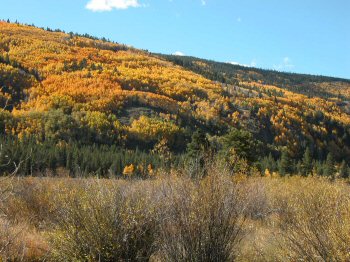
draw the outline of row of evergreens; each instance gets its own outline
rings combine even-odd
[[[170,163],[156,153],[149,153],[138,149],[130,150],[116,146],[100,145],[82,145],[76,142],[65,143],[57,144],[51,141],[46,141],[38,143],[33,139],[26,139],[19,141],[18,139],[6,137],[8,138],[1,138],[0,169],[0,173],[10,173],[18,167],[18,174],[23,175],[41,175],[47,173],[54,175],[63,175],[78,176],[93,175],[101,177],[109,177],[134,175],[142,177],[151,176],[156,169],[163,168],[170,168]],[[173,156],[173,165],[177,164],[179,160]]]
[[[37,143],[35,139],[26,138],[21,140],[15,138],[5,137],[0,138],[1,149],[0,156],[0,173],[10,173],[18,167],[18,173],[22,175],[41,175],[46,173],[52,175],[81,176],[92,175],[102,177],[126,177],[131,176],[147,178],[153,175],[156,170],[163,169],[177,168],[186,165],[191,165],[195,163],[197,168],[204,167],[208,159],[219,158],[230,168],[236,171],[243,165],[258,170],[263,175],[268,175],[274,172],[282,176],[296,174],[304,176],[314,175],[325,176],[332,178],[338,177],[348,178],[350,174],[350,168],[345,161],[337,163],[331,153],[323,160],[313,158],[310,148],[306,148],[302,159],[292,159],[285,150],[280,156],[274,157],[272,153],[265,157],[259,157],[263,146],[246,131],[233,130],[220,141],[209,140],[202,132],[198,131],[193,134],[192,140],[187,146],[186,152],[177,154],[170,152],[168,148],[158,144],[155,150],[148,151],[137,149],[127,149],[119,146],[109,145],[84,145],[77,142],[59,143],[52,141]]]

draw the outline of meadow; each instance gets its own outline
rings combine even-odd
[[[307,177],[294,176],[288,177],[280,177],[276,174],[263,177],[240,173],[234,174],[223,167],[211,164],[202,175],[195,178],[189,176],[189,170],[160,172],[151,179],[118,179],[35,177],[9,177],[1,179],[0,210],[0,256],[3,261],[263,261],[350,261],[350,189],[347,180],[313,176]]]

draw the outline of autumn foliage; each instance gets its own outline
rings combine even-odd
[[[265,83],[257,72],[237,70],[233,83],[226,84],[210,80],[203,76],[215,71],[208,62],[193,62],[189,68],[202,74],[191,71],[150,53],[92,37],[43,29],[25,25],[0,22],[0,105],[11,113],[0,112],[1,133],[20,138],[34,136],[39,142],[49,139],[58,142],[76,140],[86,143],[113,144],[134,146],[140,143],[150,148],[165,138],[171,149],[186,150],[184,141],[188,141],[194,129],[201,128],[213,136],[222,136],[232,127],[249,130],[255,137],[269,146],[270,150],[279,153],[286,149],[292,158],[300,158],[307,147],[313,147],[313,154],[323,160],[330,151],[337,160],[347,159],[350,154],[350,117],[346,107],[349,85],[345,82],[305,82],[313,91],[317,87],[320,95],[315,97],[299,92],[299,85],[293,89],[291,85],[279,86]],[[323,95],[323,90],[335,95],[328,98]],[[147,116],[134,112],[147,110]],[[231,80],[228,76],[223,81]],[[339,87],[339,94],[335,94]]]

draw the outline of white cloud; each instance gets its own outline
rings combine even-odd
[[[91,0],[87,3],[86,8],[95,12],[110,11],[114,9],[127,9],[131,7],[141,7],[141,4],[137,1],[139,0]]]
[[[238,62],[232,61],[227,63],[229,63],[229,64],[242,66],[247,67],[249,67],[249,65],[240,63]]]
[[[291,69],[295,67],[293,63],[292,65],[291,59],[288,57],[284,57],[282,63],[281,63],[277,65],[273,65],[273,68],[276,70],[286,70]]]
[[[252,60],[250,64],[244,64],[237,62],[234,61],[228,62],[229,64],[242,66],[245,67],[256,67],[257,65],[257,63],[255,59],[253,60]]]
[[[185,54],[184,53],[180,51],[175,51],[177,52],[173,53],[173,55],[180,56],[185,56]]]
[[[241,17],[238,17],[237,19],[237,23],[238,21],[239,23],[242,21]]]

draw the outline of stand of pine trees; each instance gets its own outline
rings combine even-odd
[[[262,173],[263,173],[267,170],[270,172],[276,172],[282,176],[293,175],[298,174],[296,175],[307,176],[312,175],[325,176],[331,178],[350,178],[350,168],[344,159],[341,163],[337,163],[331,153],[328,154],[326,159],[321,160],[313,158],[309,148],[306,148],[302,159],[291,159],[287,151],[283,151],[279,158],[275,159],[271,153],[269,156],[259,159],[261,160],[257,163]]]
[[[347,161],[336,162],[331,152],[325,159],[317,159],[308,147],[306,149],[301,159],[292,159],[286,150],[277,156],[272,153],[265,157],[257,159],[246,157],[256,154],[256,149],[252,145],[257,143],[251,136],[234,129],[230,134],[224,137],[221,142],[226,145],[213,146],[213,141],[209,141],[205,134],[198,132],[194,133],[185,153],[176,154],[167,148],[160,150],[130,149],[113,145],[86,145],[76,142],[64,143],[50,140],[38,143],[34,138],[25,138],[20,140],[9,136],[0,137],[0,173],[5,175],[11,173],[19,166],[18,175],[35,176],[48,175],[59,176],[63,175],[72,177],[81,176],[114,177],[135,177],[146,178],[152,176],[156,170],[181,169],[190,163],[198,163],[202,166],[216,158],[224,159],[230,167],[234,169],[234,163],[229,163],[230,155],[234,151],[238,158],[246,160],[249,166],[258,168],[262,174],[275,172],[282,176],[295,175],[307,176],[312,175],[326,176],[332,178],[350,178],[350,169]]]
[[[63,175],[59,171],[71,176],[81,176],[94,175],[100,177],[114,177],[123,176],[124,168],[131,165],[133,166],[133,175],[137,177],[147,177],[155,170],[162,168],[169,168],[169,163],[159,154],[142,151],[138,149],[130,150],[116,146],[100,145],[82,145],[75,142],[67,144],[59,144],[49,141],[38,143],[33,139],[26,139],[20,140],[13,138],[5,137],[7,138],[0,138],[1,151],[0,158],[0,173],[4,174],[10,173],[19,165],[19,175],[41,175],[47,173],[54,175]],[[180,160],[174,156],[172,161],[173,165],[180,165]]]

